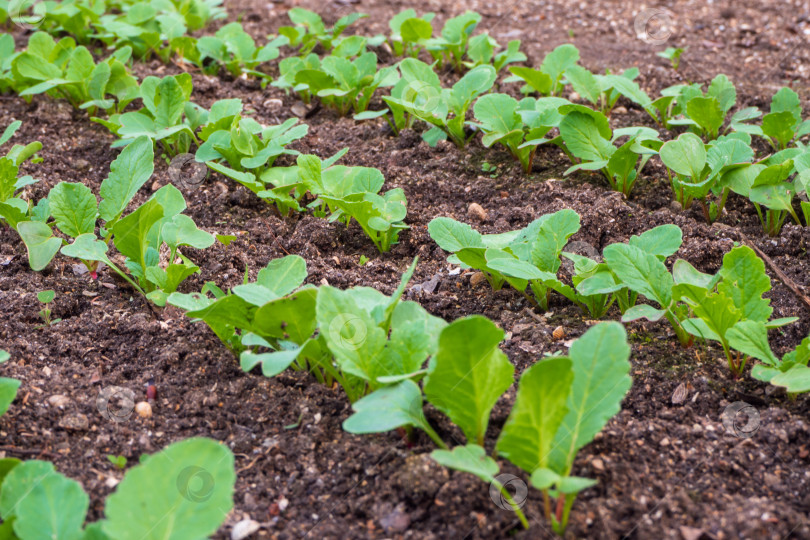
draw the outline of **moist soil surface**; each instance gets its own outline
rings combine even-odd
[[[288,372],[271,379],[241,372],[237,361],[203,324],[195,324],[176,308],[155,309],[106,269],[94,281],[61,255],[40,274],[29,270],[25,249],[13,230],[0,227],[0,346],[13,356],[0,371],[23,382],[16,401],[0,422],[0,454],[52,460],[61,472],[81,482],[91,497],[90,520],[103,516],[103,502],[123,475],[106,457],[123,455],[131,464],[177,440],[200,435],[223,441],[235,452],[238,477],[235,508],[216,537],[226,539],[235,523],[248,518],[261,523],[260,538],[552,538],[538,491],[530,490],[524,506],[533,528],[523,533],[514,514],[494,504],[487,485],[467,474],[448,472],[427,457],[434,446],[425,435],[408,442],[395,433],[355,437],[340,429],[351,408],[340,389],[322,386],[305,373]],[[665,170],[655,160],[648,165],[629,200],[607,189],[596,175],[562,176],[569,163],[557,149],[540,147],[532,175],[526,175],[502,148],[484,149],[477,137],[462,152],[446,142],[430,149],[415,131],[393,136],[383,120],[356,123],[324,108],[308,111],[309,135],[292,146],[325,157],[350,146],[343,163],[381,168],[388,188],[403,187],[408,199],[408,229],[391,252],[380,256],[356,224],[347,228],[304,214],[284,218],[243,188],[215,174],[186,193],[189,215],[205,230],[238,237],[232,244],[187,253],[202,269],[180,289],[190,293],[209,281],[230,289],[277,257],[295,253],[307,259],[310,283],[341,287],[372,286],[390,295],[415,255],[421,259],[406,295],[447,321],[477,312],[491,318],[508,333],[503,348],[520,373],[544,355],[563,351],[595,321],[556,297],[547,313],[538,313],[513,289],[494,292],[470,272],[456,273],[426,231],[430,219],[446,215],[493,233],[521,228],[542,214],[570,207],[582,216],[582,230],[572,239],[585,255],[664,223],[681,226],[685,240],[678,254],[703,272],[715,272],[735,242],[756,246],[800,288],[808,287],[807,229],[788,224],[776,239],[763,236],[754,208],[733,197],[718,224],[707,226],[698,207],[684,211],[673,205]],[[810,401],[751,380],[732,378],[718,346],[700,344],[684,351],[664,323],[629,323],[634,383],[619,413],[578,458],[573,472],[599,480],[576,501],[566,538],[810,538]],[[351,28],[366,35],[387,32],[387,19],[406,7],[436,12],[438,24],[470,8],[483,14],[481,26],[501,42],[520,38],[533,66],[558,44],[573,41],[591,71],[639,67],[641,87],[651,94],[683,81],[707,82],[717,73],[726,73],[738,87],[738,106],[767,106],[775,89],[789,84],[807,101],[810,70],[810,5],[806,2],[679,2],[660,13],[651,32],[669,37],[665,44],[650,44],[636,37],[637,6],[612,1],[464,2],[258,2],[226,1],[230,20],[240,20],[259,41],[287,22],[286,10],[297,5],[318,11],[328,23],[354,10],[371,15]],[[59,181],[82,181],[97,193],[115,155],[110,132],[67,104],[37,95],[29,105],[16,96],[0,96],[0,126],[24,120],[14,142],[42,141],[44,162],[24,170],[42,180],[26,194],[37,200]],[[239,96],[258,121],[273,125],[295,115],[298,99],[252,81],[194,75],[194,101],[208,108],[216,99]],[[769,269],[774,317],[800,317],[800,321],[770,334],[777,355],[793,349],[810,330],[808,308]],[[105,387],[127,387],[143,401],[149,380],[158,390],[151,417],[106,415],[98,400]],[[610,119],[614,126],[653,125],[643,112],[622,99]],[[514,400],[514,386],[493,410],[487,446],[490,451]],[[41,329],[37,291],[55,289],[53,316],[63,321]],[[446,441],[462,445],[463,435],[429,407],[426,415]],[[135,199],[137,204],[170,180],[166,160],[157,158],[154,179]],[[667,46],[689,46],[678,72],[653,54]],[[149,60],[136,66],[138,76],[176,74],[182,68]],[[750,416],[725,427],[721,413],[733,402],[748,403]],[[502,460],[502,471],[526,481],[526,475]],[[467,212],[471,203],[482,205],[485,214]],[[109,401],[107,411],[120,412],[121,404]],[[500,91],[515,93],[516,85],[504,85]],[[16,31],[18,46],[28,37]],[[606,318],[620,318],[614,307]],[[485,162],[498,167],[483,173]]]

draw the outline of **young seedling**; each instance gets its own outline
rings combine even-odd
[[[291,47],[298,48],[299,55],[303,57],[312,52],[315,47],[320,46],[324,52],[329,53],[340,47],[349,48],[357,52],[365,46],[366,38],[359,36],[340,37],[344,31],[358,20],[369,16],[361,13],[353,13],[338,19],[333,28],[327,29],[321,17],[312,11],[297,7],[288,10],[288,16],[295,26],[287,26],[279,28],[279,34],[287,38]]]
[[[661,52],[656,53],[656,55],[662,58],[669,60],[671,66],[673,70],[677,71],[679,67],[680,63],[680,59],[682,55],[685,51],[685,48],[677,48],[669,47]]]
[[[731,124],[733,130],[763,137],[775,151],[786,150],[792,141],[810,135],[810,120],[802,121],[802,106],[798,94],[788,87],[784,87],[775,93],[772,99],[769,113],[762,117],[762,122],[760,126],[743,123],[746,118]]]
[[[122,470],[126,468],[127,462],[127,458],[122,455],[115,456],[117,455],[108,454],[107,457],[108,461],[116,468]]]
[[[797,318],[770,319],[772,312],[769,299],[763,298],[763,294],[771,289],[770,279],[765,272],[764,262],[747,246],[733,248],[723,257],[723,265],[715,277],[700,273],[683,260],[676,261],[672,271],[676,284],[672,293],[675,298],[683,300],[689,307],[693,317],[682,321],[683,328],[693,336],[720,342],[730,369],[735,377],[742,376],[747,360],[746,352],[752,349],[744,346],[736,355],[732,349],[738,343],[767,343],[767,329],[780,327],[795,322]]]
[[[613,133],[605,116],[582,105],[565,105],[558,110],[564,117],[559,126],[561,140],[570,155],[580,160],[566,171],[565,175],[581,170],[601,170],[613,190],[629,195],[641,171],[648,160],[663,147],[656,131],[649,128],[639,127],[624,128]],[[627,135],[629,140],[617,148],[614,141]]]
[[[496,444],[495,452],[530,474],[532,485],[543,492],[545,513],[555,532],[564,534],[576,495],[597,482],[571,475],[577,452],[596,436],[620,409],[621,402],[631,385],[629,356],[630,350],[625,332],[621,324],[610,322],[593,327],[571,346],[569,357],[558,356],[541,360],[522,374],[514,406]],[[464,431],[469,442],[450,451],[441,446],[430,455],[439,463],[453,469],[473,474],[497,488],[526,528],[530,526],[518,505],[496,478],[499,468],[494,459],[486,455],[482,443],[492,405],[512,383],[512,367],[496,346],[504,334],[482,317],[470,317],[452,323],[441,333],[439,350],[424,387],[426,397]],[[442,356],[445,345],[462,354]],[[411,398],[421,412],[421,400],[417,394]]]
[[[438,77],[431,67],[415,59],[407,58],[400,63],[399,68],[403,77],[392,89],[390,97],[382,97],[388,105],[392,116],[391,125],[397,132],[412,122],[407,115],[421,120],[434,127],[423,134],[423,139],[432,146],[449,137],[459,148],[463,148],[472,136],[465,129],[466,113],[476,98],[490,90],[496,80],[496,70],[490,65],[482,65],[474,68],[468,72],[450,89],[442,88]]]
[[[24,221],[17,224],[17,230],[27,247],[31,269],[38,271],[46,267],[60,249],[62,254],[81,260],[94,278],[100,263],[104,263],[132,285],[134,289],[159,305],[163,305],[168,294],[175,291],[182,281],[200,269],[179,251],[181,245],[204,249],[213,245],[214,236],[197,228],[192,219],[180,213],[187,207],[182,194],[171,184],[158,190],[142,205],[127,215],[123,215],[133,197],[151,176],[154,166],[151,140],[143,135],[130,144],[112,163],[109,176],[101,183],[100,194],[103,200],[99,203],[90,189],[79,183],[61,182],[52,188],[47,199],[48,212],[42,221]],[[111,242],[123,256],[131,277],[111,261],[107,254]],[[53,225],[73,242],[66,246],[53,232]],[[164,247],[169,259],[161,265],[160,249]],[[105,223],[97,224],[99,218]],[[98,224],[99,236],[95,233]]]
[[[395,55],[416,58],[421,50],[425,48],[433,33],[431,22],[435,18],[435,13],[427,13],[421,17],[417,17],[416,11],[412,9],[406,9],[395,16],[388,22],[391,32],[388,39],[388,43]]]
[[[47,306],[55,299],[55,291],[51,290],[44,291],[40,291],[37,295],[38,301],[44,305],[41,311],[40,309],[39,315],[45,324],[37,328],[40,328],[46,326],[51,326],[61,322],[62,319],[51,319],[51,311]]]
[[[192,90],[191,76],[187,73],[174,76],[168,76],[161,79],[153,76],[146,77],[142,82],[139,91],[144,107],[140,110],[111,115],[108,120],[97,118],[91,118],[109,129],[120,138],[112,144],[113,148],[126,146],[138,138],[144,136],[148,137],[156,146],[159,142],[168,158],[188,152],[192,142],[198,142],[195,133],[198,128],[205,120],[205,116],[199,107],[189,101]]]
[[[668,109],[670,113],[663,116],[670,118],[666,123],[666,127],[679,126],[688,126],[691,131],[700,136],[705,136],[709,141],[717,138],[725,122],[726,115],[736,102],[736,89],[726,75],[717,75],[711,82],[705,94],[700,84],[686,85],[681,85],[667,89],[662,93],[673,98],[665,108],[665,103],[659,103],[659,110]],[[743,120],[757,117],[761,114],[754,108],[747,108],[737,112],[731,118],[725,131],[730,130],[731,126]],[[672,118],[681,115],[681,118]]]
[[[41,208],[30,209],[28,202],[18,196],[21,189],[38,182],[29,175],[18,177],[20,166],[26,161],[30,159],[35,163],[37,159],[36,154],[42,147],[41,142],[32,142],[25,146],[15,144],[4,157],[0,157],[0,221],[4,221],[16,231],[18,222],[27,220],[29,215],[41,216]],[[21,125],[22,121],[15,121],[6,128],[0,137],[0,147],[12,138]]]

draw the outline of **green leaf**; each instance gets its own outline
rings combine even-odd
[[[386,342],[386,335],[383,329],[379,327],[367,312],[358,306],[350,291],[343,291],[327,286],[319,287],[316,313],[320,331],[341,370],[375,384],[377,376],[397,374],[391,368],[380,361]]]
[[[483,248],[484,245],[481,234],[474,230],[471,226],[446,217],[439,217],[433,219],[428,226],[428,231],[432,239],[444,250],[453,253],[465,248]]]
[[[22,463],[13,468],[4,479],[0,496],[0,513],[5,521],[14,516],[13,530],[17,536],[24,539],[39,540],[53,539],[78,540],[82,538],[82,528],[89,505],[89,499],[79,483],[69,479],[55,471],[54,466],[47,462],[33,460]]]
[[[424,390],[426,398],[461,428],[469,442],[482,442],[486,432],[490,412],[496,401],[512,385],[514,368],[498,347],[505,334],[489,320],[481,316],[472,316],[455,321],[446,327],[440,335],[438,351],[431,360]]]
[[[804,365],[796,365],[784,373],[780,373],[773,377],[770,381],[773,385],[785,387],[788,393],[802,393],[810,391],[810,368]]]
[[[682,244],[682,231],[677,225],[667,224],[650,229],[639,235],[633,236],[629,239],[629,245],[640,248],[648,253],[664,259],[676,253]]]
[[[768,342],[767,329],[763,323],[759,321],[746,321],[744,320],[736,323],[733,327],[726,332],[726,338],[730,347],[748,356],[750,356],[768,364],[774,366],[779,364],[779,360],[773,353]]]
[[[601,89],[599,83],[594,75],[590,71],[583,67],[575,64],[568,67],[565,72],[565,77],[572,86],[575,91],[594,105],[598,103],[601,93]]]
[[[109,260],[106,254],[108,250],[107,244],[97,238],[93,232],[77,236],[72,244],[64,246],[61,251],[64,255],[82,260],[91,261],[99,261],[109,264]]]
[[[795,118],[792,112],[785,111],[780,112],[772,112],[764,116],[762,120],[762,131],[764,135],[776,140],[779,144],[779,148],[786,148],[787,146],[794,137]]]
[[[175,443],[129,470],[113,494],[107,498],[105,510],[106,521],[102,525],[103,531],[111,538],[123,540],[177,540],[208,537],[216,532],[232,508],[235,481],[234,456],[226,446],[210,439],[194,438]]]
[[[615,152],[615,148],[608,139],[603,137],[596,122],[592,116],[575,111],[565,116],[559,127],[560,133],[566,146],[573,155],[585,161],[600,161],[607,160]]]
[[[17,230],[25,244],[28,254],[29,263],[32,270],[37,271],[44,269],[51,261],[62,245],[62,240],[53,236],[53,232],[49,226],[42,222],[38,221],[25,221],[17,224]]]
[[[741,311],[744,320],[767,322],[773,310],[770,306],[770,300],[762,297],[763,294],[771,289],[770,279],[765,272],[765,265],[752,249],[746,246],[739,246],[728,252],[723,259],[723,264],[719,272],[723,279],[718,286],[718,291],[725,294],[734,301],[734,305]]]
[[[101,202],[98,209],[100,218],[109,222],[120,216],[136,193],[146,182],[151,177],[154,167],[154,157],[151,140],[146,136],[138,138],[127,146],[112,163],[110,167],[110,174],[102,183],[100,189]]]
[[[488,483],[493,481],[499,470],[499,468],[495,460],[488,456],[485,449],[479,445],[473,443],[469,443],[465,446],[456,446],[452,451],[444,450],[435,450],[431,453],[431,457],[440,464],[446,467],[475,475],[483,481]]]
[[[529,473],[539,467],[546,467],[550,455],[552,442],[567,412],[567,402],[573,379],[572,364],[570,359],[564,357],[541,360],[523,373],[520,380],[515,404],[496,444],[496,449],[499,454]]]
[[[605,248],[603,254],[607,264],[621,282],[630,289],[643,295],[649,299],[656,301],[663,309],[668,309],[672,300],[672,289],[674,281],[664,264],[654,255],[648,253],[637,247],[624,244],[611,244]]]
[[[48,193],[49,206],[51,213],[55,219],[56,226],[64,234],[71,237],[76,237],[82,234],[94,233],[97,213],[97,201],[91,190],[83,184],[75,183],[60,182]]]
[[[555,87],[560,80],[567,69],[578,61],[580,57],[578,49],[573,44],[562,44],[546,55],[541,65],[541,71],[549,75]]]
[[[21,382],[15,379],[2,377],[4,378],[0,378],[0,417],[5,414],[16,397],[17,391],[21,384]]]
[[[158,202],[152,198],[130,214],[116,223],[113,228],[114,237],[113,241],[119,252],[141,266],[146,267],[145,261],[148,244],[148,235],[153,226],[164,217],[164,207]],[[156,249],[159,246],[150,246]]]
[[[666,166],[678,174],[690,177],[695,181],[699,181],[702,177],[703,170],[706,164],[707,154],[702,140],[696,135],[692,133],[684,133],[675,140],[669,141],[662,146],[659,153],[661,159]]]
[[[630,348],[624,328],[619,322],[599,323],[590,329],[579,339],[572,344],[569,355],[572,362],[574,377],[567,404],[568,412],[554,440],[549,461],[551,468],[565,475],[569,474],[578,451],[592,440],[595,436],[620,409],[622,400],[632,385],[629,360]]]
[[[414,426],[427,431],[431,430],[424,415],[421,389],[412,380],[405,380],[395,385],[382,388],[355,402],[352,406],[354,414],[344,421],[342,425],[345,431],[355,434],[376,433],[389,431],[403,426]]]
[[[687,102],[686,108],[686,112],[690,119],[694,120],[697,124],[712,136],[716,136],[719,129],[723,124],[725,117],[725,113],[719,101],[712,97],[695,97]]]

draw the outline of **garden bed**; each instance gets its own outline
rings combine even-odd
[[[248,518],[261,523],[258,538],[451,538],[552,537],[539,491],[530,490],[523,508],[533,527],[522,533],[516,515],[495,505],[486,484],[469,475],[446,470],[428,457],[434,443],[422,433],[412,442],[394,433],[356,436],[341,429],[352,408],[340,388],[319,385],[306,373],[288,371],[271,379],[241,371],[238,361],[205,325],[194,323],[175,307],[156,308],[108,270],[94,280],[60,256],[39,274],[29,268],[24,245],[13,230],[0,226],[0,347],[12,354],[1,374],[23,381],[16,401],[0,423],[0,451],[11,457],[48,459],[66,476],[78,480],[90,495],[90,521],[102,517],[104,500],[123,475],[106,457],[122,455],[132,461],[186,437],[205,436],[224,442],[236,454],[236,504],[217,537],[227,537],[234,524]],[[363,284],[391,295],[415,255],[420,259],[404,298],[420,302],[430,313],[449,321],[471,314],[485,314],[508,334],[502,348],[520,373],[546,354],[562,351],[594,324],[576,307],[555,296],[548,312],[540,313],[510,287],[495,292],[471,271],[457,272],[427,233],[427,224],[436,216],[453,217],[489,234],[522,228],[541,215],[569,207],[581,215],[582,229],[571,239],[597,249],[669,222],[683,229],[684,242],[677,254],[703,272],[717,272],[724,254],[737,242],[758,248],[799,287],[808,290],[807,229],[787,223],[776,239],[765,236],[751,207],[733,198],[718,223],[707,225],[697,205],[687,212],[673,206],[666,170],[657,160],[648,165],[629,200],[606,189],[600,175],[583,173],[563,178],[568,159],[557,147],[540,147],[530,176],[500,147],[485,149],[477,137],[462,151],[447,141],[432,149],[411,129],[394,137],[383,119],[358,123],[323,107],[307,112],[308,135],[290,147],[324,157],[350,146],[343,163],[380,168],[388,189],[402,187],[408,199],[407,229],[390,253],[380,255],[355,223],[348,227],[301,213],[287,217],[222,175],[212,174],[199,186],[183,189],[190,215],[202,230],[237,236],[231,244],[186,253],[202,270],[183,283],[182,291],[195,291],[211,280],[227,291],[277,257],[295,253],[306,260],[310,284],[346,288]],[[575,538],[810,538],[810,401],[745,377],[734,380],[716,343],[682,349],[665,323],[629,322],[633,385],[618,414],[576,460],[576,474],[597,479],[599,484],[578,496],[566,535]],[[684,78],[704,83],[724,72],[737,86],[739,106],[766,106],[775,90],[791,81],[806,104],[810,71],[809,21],[795,17],[802,5],[771,2],[750,9],[733,4],[681,3],[669,9],[675,29],[668,44],[689,46],[678,72],[653,54],[663,48],[634,38],[632,8],[604,1],[575,6],[559,1],[515,5],[426,2],[404,5],[364,0],[358,3],[300,4],[321,13],[328,23],[353,10],[371,14],[351,28],[368,36],[387,31],[387,21],[403,8],[437,12],[438,22],[471,8],[484,16],[481,25],[500,41],[519,38],[532,66],[561,42],[576,44],[588,69],[639,67],[639,84],[652,95]],[[83,182],[96,193],[116,154],[113,135],[65,102],[37,95],[29,105],[14,95],[0,96],[0,127],[22,119],[16,141],[41,140],[43,163],[24,169],[42,181],[31,189],[35,201],[60,181]],[[260,124],[278,124],[295,114],[298,98],[254,81],[193,74],[193,101],[206,108],[219,99],[238,96]],[[769,268],[773,317],[799,317],[799,321],[769,335],[777,356],[793,348],[810,332],[809,308]],[[105,386],[127,387],[142,401],[151,380],[157,391],[152,417],[111,421],[98,411],[97,397]],[[293,5],[228,2],[229,22],[241,16],[247,31],[259,39],[287,23],[285,12]],[[723,410],[742,400],[760,415],[754,436],[743,436],[723,424]],[[614,126],[653,125],[640,109],[623,99],[610,117]],[[515,399],[512,387],[494,408],[486,448],[491,449]],[[166,161],[156,158],[153,179],[133,199],[138,205],[171,179]],[[462,433],[442,415],[428,406],[425,414],[446,442],[463,443]],[[56,290],[52,311],[59,324],[40,329],[38,291]],[[151,61],[135,67],[139,77],[180,73],[179,67]],[[522,476],[518,469],[502,459],[502,472]],[[295,161],[284,155],[277,164],[292,165]],[[614,306],[606,319],[621,318]],[[28,39],[17,31],[18,47]]]

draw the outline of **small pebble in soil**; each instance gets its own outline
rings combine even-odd
[[[59,408],[63,408],[69,404],[70,404],[71,400],[66,396],[57,394],[58,395],[53,395],[49,397],[47,401],[51,406]]]
[[[472,274],[470,278],[470,283],[472,287],[476,287],[486,282],[486,275],[481,272],[477,272]]]
[[[243,540],[259,530],[261,526],[257,521],[249,519],[244,519],[233,526],[231,533],[231,540]]]
[[[480,204],[476,203],[471,203],[468,208],[468,216],[472,219],[474,219],[480,222],[486,222],[488,215],[486,211]]]
[[[140,402],[135,406],[135,410],[140,417],[144,418],[148,418],[152,416],[152,409],[151,405],[147,402]]]
[[[89,421],[87,416],[83,414],[77,414],[75,413],[64,416],[59,422],[59,426],[64,429],[72,431],[84,431],[88,429],[89,425]]]

